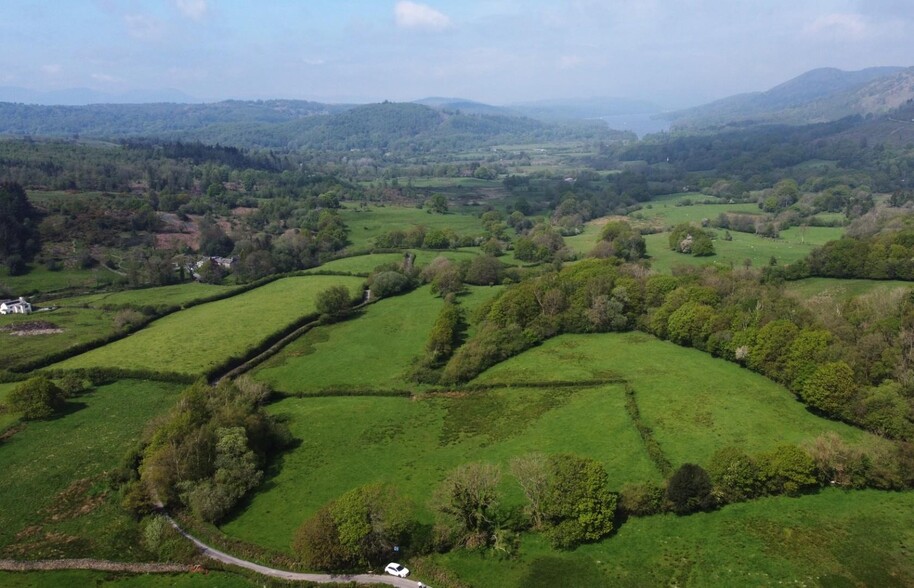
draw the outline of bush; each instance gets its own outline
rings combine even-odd
[[[351,297],[348,289],[344,286],[340,285],[336,285],[328,288],[318,293],[316,297],[316,307],[318,312],[322,315],[333,317],[337,316],[346,311],[349,307],[351,303]]]
[[[761,494],[760,481],[758,475],[758,466],[750,456],[738,448],[732,447],[726,447],[717,451],[712,457],[708,468],[708,472],[715,487],[715,493],[719,501],[725,503],[732,503],[748,500]]]
[[[648,516],[661,513],[664,508],[665,489],[659,485],[648,482],[646,483],[630,483],[623,486],[620,496],[619,507],[624,514],[631,516]]]
[[[672,503],[672,509],[676,514],[683,515],[711,509],[716,505],[712,494],[713,487],[709,474],[702,468],[695,464],[685,463],[677,470],[669,480],[667,490],[667,499]]]
[[[8,397],[9,406],[12,411],[21,413],[24,420],[33,420],[47,418],[62,410],[65,405],[63,391],[49,379],[43,376],[36,376],[15,387]]]

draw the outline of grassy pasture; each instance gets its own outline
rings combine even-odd
[[[306,276],[281,279],[240,295],[177,312],[153,322],[149,326],[126,338],[53,365],[54,368],[113,367],[123,366],[127,357],[131,368],[194,374],[201,374],[230,357],[243,353],[256,343],[301,317],[314,312],[314,302],[317,294],[331,285],[346,285],[355,295],[361,290],[362,278],[335,276]]]
[[[206,284],[195,282],[140,289],[102,293],[52,300],[43,305],[72,306],[86,306],[94,308],[142,307],[147,306],[158,308],[164,308],[172,306],[178,306],[230,291],[237,287],[233,286]]]
[[[11,412],[4,411],[0,413],[0,432],[18,421],[18,415]],[[4,405],[8,394],[19,384],[17,383],[0,383],[0,405]]]
[[[16,276],[9,276],[6,267],[0,267],[0,285],[4,286],[16,296],[59,291],[71,289],[93,289],[115,282],[119,277],[114,273],[102,268],[91,269],[87,270],[63,269],[59,271],[50,271],[41,266],[33,264],[31,271],[24,275]]]
[[[285,417],[301,445],[283,456],[275,474],[241,514],[222,527],[227,534],[280,550],[289,550],[295,528],[322,505],[350,489],[372,482],[390,483],[418,506],[421,520],[432,521],[426,505],[436,484],[454,467],[471,461],[486,461],[506,465],[512,457],[533,451],[558,452],[569,451],[591,456],[605,463],[615,488],[627,481],[657,479],[657,474],[625,412],[623,387],[610,385],[587,389],[512,388],[414,399],[374,397],[289,398],[270,406],[270,412]],[[506,503],[519,504],[521,497],[519,487],[505,475]]]
[[[840,300],[846,300],[857,296],[874,292],[886,292],[898,288],[914,288],[914,282],[885,280],[849,279],[827,278],[808,278],[802,280],[787,282],[785,286],[787,292],[803,300],[818,296],[826,296]]]
[[[262,583],[233,573],[214,571],[208,571],[204,573],[182,574],[141,574],[135,575],[92,571],[74,570],[70,571],[24,572],[0,572],[0,585],[9,588],[58,588],[62,586],[109,586],[123,588],[189,588],[202,587],[248,588],[262,585]]]
[[[0,317],[0,328],[33,321],[46,321],[52,323],[61,329],[60,333],[21,335],[14,335],[7,331],[0,331],[0,346],[4,353],[4,367],[14,368],[41,357],[68,349],[73,346],[102,338],[115,332],[114,312],[96,309],[70,308],[60,308],[53,311],[27,315],[13,315]]]
[[[700,223],[702,219],[714,220],[722,213],[762,214],[756,203],[725,203],[680,205],[676,204],[688,199],[694,202],[713,201],[717,199],[698,193],[687,193],[685,194],[675,194],[655,199],[648,203],[652,208],[643,208],[631,214],[633,220],[642,221],[653,226],[669,227],[686,222]]]
[[[313,329],[286,347],[281,352],[257,368],[255,378],[271,385],[274,389],[294,393],[309,393],[329,389],[363,388],[380,389],[408,389],[416,386],[405,381],[404,376],[414,358],[422,354],[429,333],[443,304],[442,299],[431,295],[427,287],[422,287],[410,293],[380,301],[366,308],[363,315],[355,319]],[[470,287],[468,293],[460,297],[461,304],[468,312],[497,293],[501,288]]]
[[[783,585],[837,587],[850,586],[904,587],[914,584],[914,529],[914,493],[827,490],[800,498],[774,497],[725,507],[720,511],[683,517],[668,515],[629,519],[613,537],[595,544],[582,546],[572,552],[555,552],[538,536],[523,536],[520,557],[508,560],[484,557],[472,552],[458,551],[434,557],[436,563],[455,572],[460,580],[472,586],[502,586],[506,588],[621,586],[633,587],[684,586],[704,587],[735,586],[757,587]]]
[[[117,497],[106,495],[104,474],[118,466],[126,451],[134,444],[149,421],[166,410],[176,399],[180,386],[146,381],[120,381],[68,401],[69,412],[57,419],[30,422],[25,428],[0,444],[0,552],[0,557],[26,559],[69,557],[94,557],[128,560],[136,557],[138,541],[135,523],[117,503]]]
[[[716,449],[732,444],[751,452],[765,451],[784,443],[801,443],[829,431],[835,431],[850,443],[877,443],[877,438],[847,425],[814,416],[784,388],[753,372],[696,350],[680,347],[642,333],[633,332],[624,334],[566,335],[548,340],[542,345],[493,367],[479,376],[473,383],[511,383],[517,385],[534,382],[589,380],[614,375],[624,377],[634,387],[641,414],[673,466],[688,462],[706,464]]]
[[[394,206],[380,207],[373,206],[364,210],[356,208],[344,208],[340,213],[349,228],[349,238],[354,249],[370,246],[377,235],[397,228],[405,230],[421,224],[429,229],[451,229],[460,234],[480,234],[484,231],[477,216],[457,213],[439,214],[430,213],[428,210],[411,207],[398,207]]]
[[[766,266],[773,255],[781,265],[793,263],[804,258],[816,247],[841,236],[843,228],[821,227],[808,227],[804,229],[794,228],[782,231],[780,239],[770,239],[750,234],[731,231],[732,241],[726,241],[722,239],[723,232],[717,229],[718,237],[714,242],[716,255],[708,257],[696,257],[675,252],[669,248],[669,233],[658,233],[645,236],[648,254],[651,258],[653,268],[662,272],[667,272],[676,265],[692,265],[696,266],[714,264],[726,267],[742,265],[745,259],[749,259],[754,267]]]
[[[354,274],[360,274],[367,275],[380,265],[391,263],[399,263],[403,261],[404,257],[403,253],[375,253],[338,259],[326,263],[312,270],[312,273],[323,271],[350,272]],[[475,252],[464,250],[445,250],[437,251],[427,250],[405,249],[416,255],[415,264],[419,266],[426,265],[436,258],[442,256],[455,261],[469,260],[479,254]]]

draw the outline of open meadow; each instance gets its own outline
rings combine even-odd
[[[851,443],[878,444],[878,437],[841,423],[813,416],[788,390],[760,375],[697,350],[681,347],[640,332],[620,334],[580,335],[559,336],[487,370],[470,384],[548,385],[550,381],[590,381],[601,378],[618,377],[628,382],[634,390],[641,415],[673,467],[688,462],[706,465],[715,450],[732,444],[751,453],[769,450],[783,443],[800,444],[827,432],[835,432]]]
[[[29,315],[10,315],[0,317],[0,346],[4,353],[5,368],[18,368],[53,353],[63,352],[72,347],[100,339],[114,334],[117,330],[115,322],[116,312],[92,308],[62,308],[48,312],[36,313]]]
[[[461,235],[482,235],[483,228],[479,218],[474,215],[452,212],[445,214],[435,214],[426,209],[395,206],[370,206],[366,208],[345,208],[341,210],[341,216],[349,228],[350,249],[360,249],[372,246],[374,238],[380,234],[394,229],[407,230],[412,227],[421,225],[429,229],[450,229]]]
[[[229,358],[243,354],[262,340],[299,319],[315,312],[315,300],[318,293],[332,285],[345,285],[355,297],[361,292],[362,278],[335,276],[305,276],[280,279],[240,295],[195,307],[166,316],[124,339],[53,365],[52,368],[123,367],[125,358],[130,358],[130,369],[147,370],[199,375]]]
[[[222,528],[229,535],[279,550],[288,550],[295,527],[322,505],[350,489],[373,482],[389,483],[416,504],[422,520],[430,520],[427,502],[432,490],[454,466],[473,461],[490,461],[505,467],[512,457],[533,451],[550,453],[573,452],[603,462],[615,489],[628,482],[660,481],[662,473],[650,458],[626,408],[626,386],[615,382],[625,379],[633,389],[643,422],[651,429],[665,456],[674,467],[686,462],[706,464],[715,450],[732,445],[753,453],[772,449],[785,443],[805,443],[826,432],[835,432],[852,444],[878,444],[878,438],[851,427],[811,415],[787,390],[754,373],[695,350],[682,348],[640,333],[560,336],[486,371],[463,392],[420,395],[413,398],[362,397],[287,398],[270,406],[270,411],[286,420],[301,445],[283,455],[270,479],[252,499],[248,507]],[[509,479],[502,482],[512,503],[519,504],[519,491]]]
[[[273,389],[287,393],[306,394],[329,390],[408,390],[415,387],[404,378],[414,359],[423,354],[428,335],[443,304],[443,300],[431,294],[427,285],[407,294],[381,300],[365,308],[360,316],[338,323],[314,328],[257,368],[253,377],[270,385]],[[469,287],[468,292],[457,299],[468,313],[500,291],[500,287]]]
[[[127,451],[135,445],[148,422],[167,411],[176,399],[180,386],[149,381],[123,380],[68,400],[66,412],[51,420],[29,422],[24,428],[2,442],[0,453],[3,474],[0,478],[0,558],[29,559],[72,557],[95,557],[126,561],[138,557],[138,529],[130,515],[119,506],[119,498],[108,490],[105,475],[121,465]]]
[[[438,257],[444,257],[456,262],[473,259],[478,253],[472,251],[458,250],[438,250],[404,249],[404,253],[376,253],[342,258],[331,261],[312,269],[308,273],[318,273],[330,271],[368,276],[378,266],[394,263],[402,263],[406,251],[413,253],[416,257],[414,262],[416,266],[426,265]]]
[[[627,482],[660,479],[625,411],[623,387],[608,385],[589,388],[516,388],[403,398],[347,397],[289,398],[272,405],[269,411],[286,419],[300,445],[282,456],[273,475],[239,515],[222,527],[227,534],[283,551],[289,550],[295,528],[324,504],[355,487],[374,482],[390,483],[400,494],[415,503],[420,520],[431,524],[431,514],[427,503],[435,486],[455,467],[473,461],[495,462],[505,468],[512,457],[534,451],[573,452],[594,457],[605,464],[614,488]],[[503,483],[512,503],[520,505],[520,490],[506,475]]]
[[[788,293],[803,300],[819,296],[832,298],[841,302],[858,296],[877,292],[886,293],[898,288],[908,289],[914,287],[914,283],[894,280],[843,279],[837,278],[809,278],[801,280],[786,282],[784,287]]]
[[[46,306],[85,307],[106,309],[127,307],[136,308],[150,307],[155,309],[159,309],[183,305],[214,296],[227,293],[238,288],[234,286],[208,284],[194,281],[185,283],[132,290],[127,290],[108,292],[52,300],[42,303]]]

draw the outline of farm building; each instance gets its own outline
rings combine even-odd
[[[11,314],[30,314],[32,310],[31,304],[22,297],[12,300],[8,300],[0,302],[0,314],[4,315]]]

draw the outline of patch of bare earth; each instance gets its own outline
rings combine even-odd
[[[106,491],[95,494],[91,493],[93,481],[90,477],[72,482],[65,490],[56,495],[51,505],[42,510],[41,514],[45,516],[45,521],[54,522],[80,517],[90,513],[103,503],[107,495]]]
[[[0,328],[0,331],[6,332],[13,336],[29,336],[55,334],[64,332],[58,325],[47,321],[28,321],[13,324]]]

